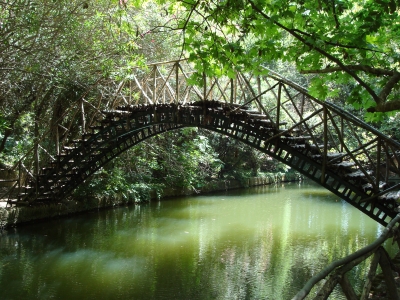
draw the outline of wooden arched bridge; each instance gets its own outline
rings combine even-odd
[[[340,197],[383,225],[388,224],[397,214],[400,185],[399,176],[400,144],[332,103],[320,101],[310,96],[305,89],[271,71],[267,75],[259,76],[238,73],[235,78],[210,78],[204,75],[198,84],[190,84],[191,66],[184,61],[174,61],[166,63],[149,65],[148,71],[133,71],[130,79],[120,83],[114,97],[101,107],[81,101],[82,123],[82,136],[73,140],[64,140],[64,147],[58,139],[56,151],[51,161],[36,174],[27,171],[27,184],[22,186],[17,200],[10,203],[14,205],[60,201],[68,196],[80,184],[108,162],[126,150],[146,139],[170,130],[192,126],[205,128],[241,141],[288,165]],[[89,125],[88,119],[93,120]]]

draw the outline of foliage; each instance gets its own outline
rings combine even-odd
[[[164,5],[158,5],[152,1],[146,1],[139,6],[133,2],[128,2],[126,7],[127,13],[131,18],[129,22],[130,26],[134,27],[136,31],[134,35],[137,49],[136,48],[137,53],[144,57],[148,62],[156,62],[174,60],[180,56],[181,52],[180,44],[181,40],[181,36],[180,32],[175,32],[170,29],[172,25],[176,23],[176,16],[168,14]]]
[[[129,67],[140,64],[140,55],[134,52],[135,46],[131,39],[131,28],[123,21],[125,13],[116,3],[112,4],[108,1],[95,1],[89,2],[75,1],[51,1],[18,0],[14,1],[1,1],[0,6],[0,88],[2,92],[0,96],[0,130],[1,136],[0,153],[6,151],[11,142],[17,143],[25,138],[19,125],[26,116],[30,116],[31,123],[26,125],[36,147],[41,135],[45,134],[47,143],[53,144],[58,123],[68,129],[70,123],[74,123],[76,108],[80,101],[95,102],[100,97],[109,97],[114,79],[121,78]],[[18,157],[23,153],[13,153]],[[76,131],[72,135],[80,132]]]
[[[128,201],[142,202],[149,200],[150,192],[155,190],[158,197],[162,196],[162,189],[169,188],[180,190],[188,189],[195,192],[209,183],[218,180],[237,180],[245,186],[248,182],[248,177],[260,176],[264,175],[275,178],[274,174],[282,174],[287,172],[291,169],[266,155],[255,150],[249,146],[236,140],[203,129],[191,128],[185,128],[154,137],[130,149],[116,158],[96,174],[93,179],[77,189],[75,193],[81,197],[93,195],[119,198]]]
[[[32,114],[28,113],[26,114],[22,114],[19,119],[14,122],[14,133],[12,137],[8,139],[4,146],[4,151],[0,153],[0,159],[6,164],[11,164],[13,159],[22,153],[24,153],[29,150],[32,146],[33,140],[33,125]],[[0,139],[4,137],[5,131],[10,128],[6,125],[4,131],[0,131]]]
[[[76,197],[85,199],[88,197],[105,197],[113,199],[119,199],[127,203],[135,202],[136,203],[146,202],[150,201],[152,191],[156,191],[158,197],[160,194],[160,190],[164,186],[142,182],[137,183],[128,181],[128,178],[124,176],[122,169],[115,167],[110,169],[105,168],[96,173],[91,180],[86,182],[78,187],[74,192]]]
[[[249,177],[259,176],[260,172],[285,172],[289,170],[287,166],[273,159],[267,155],[258,151],[251,147],[237,140],[222,135],[207,131],[204,131],[204,135],[209,139],[209,143],[217,154],[219,159],[223,162],[223,166],[217,176],[222,179],[235,179],[245,183]]]
[[[393,139],[398,140],[396,141],[400,142],[400,132],[399,130],[400,126],[400,122],[399,113],[394,114],[394,115],[386,117],[384,121],[379,124],[379,129],[385,134]]]
[[[198,133],[196,128],[185,128],[180,130],[166,133],[162,135],[154,137],[148,142],[144,142],[142,146],[133,148],[134,156],[128,152],[127,156],[132,158],[132,165],[135,165],[135,169],[131,170],[131,179],[136,181],[145,180],[163,185],[167,187],[186,188],[195,190],[202,187],[209,180],[216,177],[223,163],[218,158],[214,151],[209,144],[206,137]],[[140,162],[139,164],[133,164],[133,161]],[[141,154],[142,158],[139,158]]]
[[[81,196],[95,195],[99,196],[116,197],[129,201],[142,202],[150,200],[150,191],[155,191],[160,198],[162,188],[191,189],[195,191],[212,178],[216,178],[222,164],[210,146],[206,137],[202,135],[198,135],[195,128],[186,128],[152,138],[149,142],[143,142],[138,146],[134,147],[114,160],[96,174],[94,178],[76,190],[75,194]]]
[[[299,71],[305,74],[313,74],[310,90],[313,95],[319,98],[338,97],[338,89],[328,83],[350,87],[346,100],[356,108],[365,107],[370,113],[387,112],[400,109],[399,87],[400,75],[398,71],[399,63],[399,7],[397,1],[352,0],[317,1],[309,0],[290,1],[282,0],[236,0],[214,1],[199,0],[201,1],[179,1],[180,21],[179,27],[185,34],[184,49],[199,71],[208,74],[226,74],[232,77],[236,70],[243,71],[261,72],[258,66],[278,61],[294,63]],[[375,117],[382,116],[376,113]]]
[[[114,99],[121,81],[131,77],[132,68],[143,67],[145,59],[150,62],[177,59],[182,54],[180,44],[182,23],[181,14],[183,6],[173,2],[169,9],[164,2],[157,3],[150,1],[65,1],[14,0],[0,2],[0,114],[0,164],[11,165],[28,152],[32,157],[26,166],[32,170],[35,159],[44,162],[56,153],[56,142],[65,145],[88,129],[98,112]],[[265,157],[247,146],[202,130],[186,128],[155,137],[128,151],[107,165],[76,192],[82,195],[96,194],[108,197],[119,197],[128,201],[143,201],[148,199],[150,190],[160,191],[163,187],[196,190],[218,177],[242,179],[257,175]],[[193,34],[192,40],[186,40],[186,50],[195,50],[194,28],[191,23],[186,23],[185,34]],[[204,65],[206,56],[214,63],[215,58],[204,52],[198,62]],[[85,114],[91,119],[86,121],[79,113],[85,103]],[[268,169],[282,170],[274,163],[268,163]],[[280,63],[281,68],[290,73],[290,67]],[[207,72],[217,72],[216,68],[207,68]],[[226,68],[219,73],[231,70]],[[227,31],[226,36],[233,34]]]

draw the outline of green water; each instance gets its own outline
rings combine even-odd
[[[372,242],[380,233],[383,227],[351,206],[325,190],[312,185],[292,183],[281,185],[233,191],[212,195],[181,198],[139,206],[121,207],[8,230],[0,236],[0,299],[269,299],[289,299],[303,286],[306,281],[333,260],[344,256]],[[351,271],[351,282],[359,282],[366,272],[363,264]],[[342,299],[338,291],[329,299]]]

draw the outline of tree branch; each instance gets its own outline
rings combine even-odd
[[[378,76],[391,76],[395,75],[396,71],[393,71],[379,68],[375,68],[365,65],[347,65],[346,67],[351,70],[354,71],[363,71],[363,72],[372,74]],[[302,74],[321,74],[332,73],[340,71],[343,71],[343,68],[339,67],[328,67],[328,68],[317,70],[300,70],[301,75]]]
[[[352,49],[365,50],[370,52],[379,53],[383,54],[384,52],[369,48],[362,47],[349,45],[342,44],[336,41],[334,42],[326,40],[321,39],[322,42],[326,44],[332,46],[348,49]],[[294,29],[289,29],[293,31],[312,38],[313,36],[313,35],[303,31],[296,28],[292,28]]]
[[[388,96],[391,92],[394,87],[400,80],[400,73],[396,71],[395,70],[393,75],[388,81],[384,87],[381,91],[379,95],[380,98],[384,100],[386,100]]]
[[[316,51],[322,55],[338,65],[343,71],[347,73],[357,81],[372,97],[377,104],[378,105],[382,103],[382,100],[367,83],[363,81],[360,77],[345,65],[338,59],[321,48],[309,42],[300,35],[293,30],[274,20],[273,20],[265,13],[251,0],[249,0],[251,7],[263,17],[266,19],[271,21],[277,26],[290,34],[302,43],[307,46]]]
[[[276,21],[272,20],[274,24],[287,32],[305,45],[316,51],[338,65],[345,72],[355,79],[372,97],[377,104],[382,103],[382,99],[374,92],[374,90],[355,73],[345,65],[338,59],[324,50],[311,43],[307,41],[300,35],[293,30],[280,23]],[[262,16],[266,19],[271,21],[271,17],[266,14],[251,0],[249,0],[251,7]]]
[[[183,36],[185,36],[186,29],[189,21],[192,15],[199,3],[199,0],[191,7],[190,13],[188,15],[182,28],[179,28],[182,30]],[[185,39],[186,38],[183,38],[182,50],[180,56],[180,57],[184,57]]]
[[[389,102],[383,102],[379,103],[376,107],[371,107],[366,110],[369,112],[388,112],[393,111],[400,110],[400,99],[396,99],[398,100],[387,101]]]
[[[332,10],[336,25],[336,28],[339,28],[340,26],[339,20],[338,20],[335,6],[335,2],[336,1],[332,0]]]

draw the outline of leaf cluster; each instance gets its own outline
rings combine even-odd
[[[331,99],[338,96],[337,88],[346,85],[351,88],[345,96],[345,101],[357,107],[362,107],[372,112],[388,112],[400,109],[399,86],[400,76],[399,69],[399,37],[400,21],[399,14],[400,2],[393,0],[359,0],[323,0],[319,1],[305,0],[231,0],[217,1],[202,0],[198,1],[178,1],[184,9],[179,27],[185,32],[184,49],[199,71],[208,74],[223,74],[233,77],[236,71],[259,72],[259,66],[279,61],[294,63],[298,71],[315,78],[311,83],[311,94],[322,99]],[[331,83],[336,87],[332,88]]]

